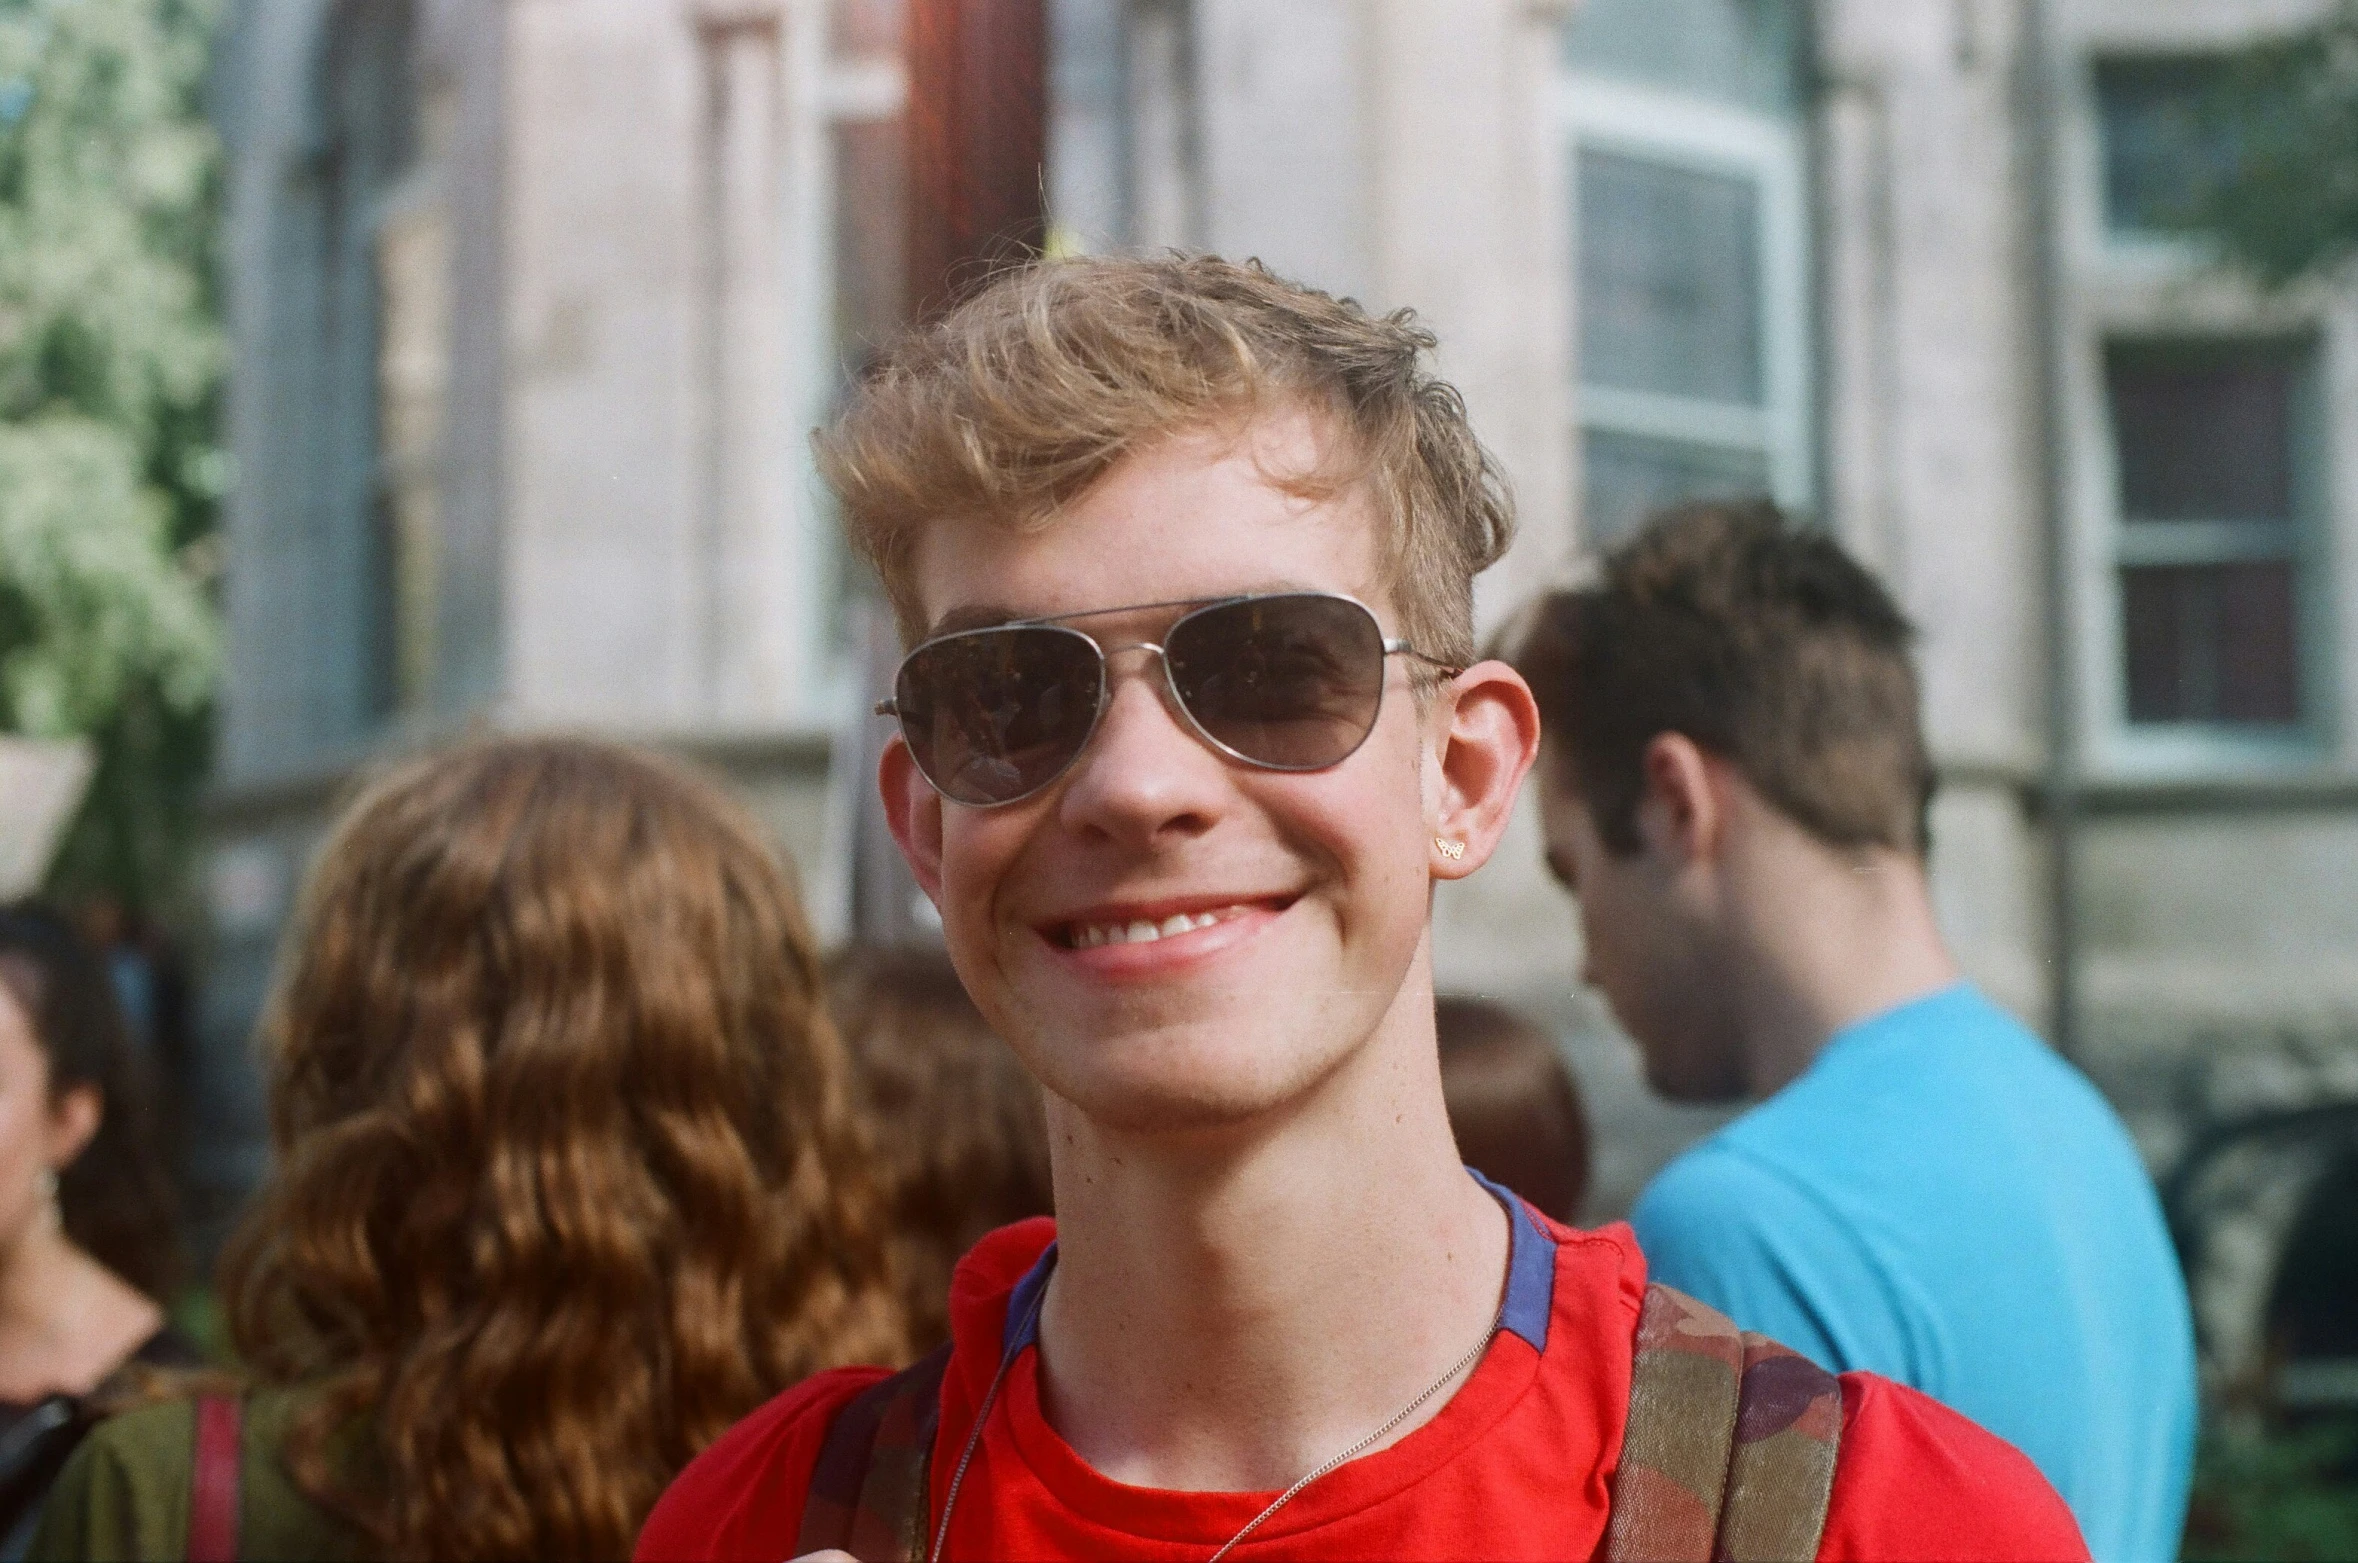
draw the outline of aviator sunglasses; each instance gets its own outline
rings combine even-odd
[[[918,770],[943,797],[981,808],[1019,801],[1056,781],[1084,751],[1109,701],[1108,656],[1138,649],[1157,656],[1171,703],[1204,742],[1223,755],[1259,769],[1299,772],[1332,768],[1353,754],[1373,730],[1380,712],[1388,657],[1402,654],[1454,675],[1462,670],[1385,635],[1372,611],[1354,599],[1327,593],[1293,592],[1145,604],[1027,620],[938,636],[916,647],[899,665],[892,697],[877,704],[876,714],[896,716]],[[1107,646],[1068,624],[1073,620],[1175,607],[1191,607],[1156,641]]]

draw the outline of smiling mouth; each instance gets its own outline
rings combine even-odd
[[[1249,901],[1185,912],[1175,912],[1159,919],[1142,917],[1126,919],[1076,921],[1058,926],[1053,933],[1054,942],[1067,949],[1086,950],[1112,945],[1149,943],[1204,929],[1264,910],[1282,911],[1287,902]]]

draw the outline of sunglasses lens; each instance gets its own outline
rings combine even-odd
[[[1093,727],[1099,703],[1103,665],[1095,644],[1080,633],[1053,627],[1011,627],[950,636],[918,648],[903,662],[895,686],[903,734],[920,769],[944,796],[964,804],[987,805],[1017,800],[1051,781],[1078,755]]]
[[[1167,657],[1174,690],[1205,734],[1249,762],[1275,769],[1312,770],[1335,765],[1353,753],[1372,729],[1379,709],[1386,663],[1382,633],[1372,613],[1346,599],[1307,594],[1267,596],[1203,609],[1179,621],[1168,635]]]

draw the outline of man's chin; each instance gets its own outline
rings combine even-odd
[[[1292,1059],[1293,1068],[1272,1071],[1270,1053],[1247,1056],[1234,1047],[1189,1047],[1182,1041],[1161,1037],[1148,1042],[1077,1045],[1069,1051],[1052,1043],[1026,1058],[1045,1087],[1103,1130],[1124,1134],[1187,1137],[1243,1129],[1284,1110],[1310,1090],[1327,1071],[1310,1060]]]
[[[1705,1069],[1663,1059],[1651,1051],[1644,1051],[1645,1075],[1650,1091],[1665,1101],[1686,1106],[1725,1106],[1745,1101],[1746,1094],[1742,1080],[1728,1075],[1725,1071]]]

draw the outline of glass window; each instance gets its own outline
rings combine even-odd
[[[908,310],[905,265],[908,181],[905,115],[904,10],[899,0],[834,0],[831,19],[831,126],[834,208],[832,215],[833,350],[838,371],[848,382],[896,331]]]
[[[2293,364],[2269,360],[2217,363],[2154,361],[2117,353],[2109,367],[2114,424],[2119,451],[2122,516],[2133,523],[2173,520],[2265,519],[2286,522],[2293,514]]]
[[[1612,546],[1656,510],[1693,500],[1772,497],[1797,510],[1809,505],[1813,428],[1808,389],[1809,300],[1803,163],[1801,9],[1785,0],[1588,0],[1566,31],[1563,111],[1572,146],[1577,388],[1574,439],[1582,461],[1582,537],[1591,548]]]
[[[1583,439],[1586,500],[1584,517],[1590,546],[1607,549],[1633,532],[1651,513],[1676,504],[1698,500],[1755,498],[1769,493],[1771,486],[1765,452],[1591,429]]]
[[[2300,719],[2294,568],[2289,560],[2200,565],[2125,566],[2120,573],[2128,717],[2132,723],[2294,724]]]
[[[2105,210],[2108,226],[2116,233],[2166,232],[2183,226],[2203,181],[2225,169],[2234,151],[2205,120],[2204,98],[2220,80],[2223,62],[2211,57],[2161,57],[2099,61],[2095,68],[2096,97],[2102,137]]]
[[[323,374],[318,395],[328,414],[311,424],[311,479],[342,567],[335,577],[355,583],[360,598],[343,618],[351,677],[337,736],[364,731],[423,698],[432,670],[421,664],[432,644],[402,643],[428,619],[431,582],[420,580],[432,517],[418,504],[401,505],[394,491],[402,451],[385,448],[386,421],[415,408],[383,406],[386,350],[407,345],[387,340],[383,267],[396,258],[384,246],[401,247],[396,195],[420,156],[415,6],[407,0],[375,0],[341,8],[323,42],[319,135],[310,181],[318,215],[320,311],[309,345]],[[434,324],[414,319],[402,324],[431,333]]]
[[[1798,106],[1804,29],[1800,0],[1585,0],[1564,35],[1564,60],[1576,70],[1655,86],[1685,95],[1781,115]]]
[[[2193,346],[2114,344],[2106,365],[2118,481],[2121,650],[2126,717],[2132,725],[2189,724],[2284,728],[2302,719],[2298,518],[2302,507],[2300,415],[2306,376],[2306,351],[2277,345]]]
[[[824,419],[907,319],[909,304],[907,265],[909,210],[906,49],[907,11],[902,0],[831,0],[826,102],[831,169],[827,282],[829,310],[823,383],[813,388],[819,402],[812,417]],[[882,596],[871,570],[852,553],[838,526],[827,528],[826,585],[821,597],[824,645],[839,653],[847,646],[855,619],[853,604]],[[827,506],[833,502],[823,485],[813,485]]]
[[[1580,322],[1583,378],[1594,384],[1756,406],[1762,389],[1758,201],[1755,182],[1737,175],[1694,169],[1613,152],[1587,150],[1579,154]]]

